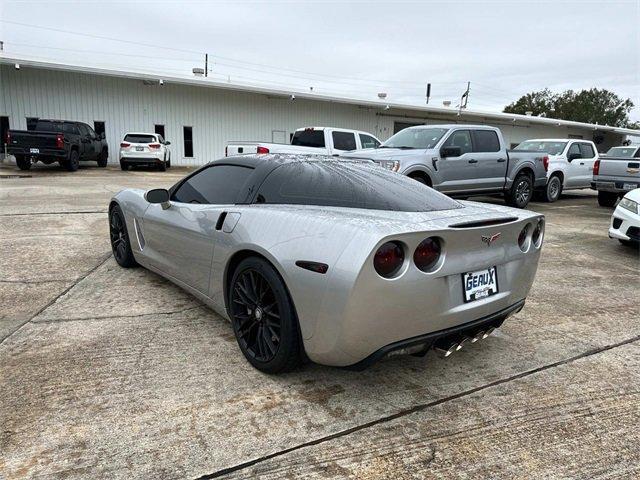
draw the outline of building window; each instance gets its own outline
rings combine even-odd
[[[94,121],[94,128],[95,132],[99,138],[103,137],[104,135],[106,138],[105,122],[103,121]]]
[[[34,130],[38,120],[38,117],[26,117],[26,123],[28,132],[29,131]]]
[[[10,128],[9,123],[9,117],[7,116],[0,116],[0,145],[5,145],[6,141],[7,134]],[[5,152],[0,152],[0,153],[4,153]]]
[[[184,157],[189,158],[193,157],[193,144],[192,127],[188,126],[184,126],[183,129],[184,153]]]
[[[163,139],[166,139],[165,131],[165,127],[164,125],[156,124],[154,127],[154,133],[158,135],[162,136]]]

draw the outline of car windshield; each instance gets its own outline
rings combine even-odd
[[[638,147],[614,147],[609,149],[606,155],[613,157],[625,157],[632,158],[634,155]]]
[[[314,161],[310,160],[283,164],[271,172],[261,185],[255,203],[328,206],[410,212],[422,212],[463,208],[461,204],[442,194],[410,178],[389,171],[369,162],[331,161],[324,160]]]
[[[564,149],[568,142],[546,141],[525,141],[517,146],[514,150],[519,151],[525,151],[542,152],[546,153],[550,155],[560,155]]]
[[[431,128],[413,127],[402,130],[391,137],[380,146],[383,148],[395,148],[418,149],[432,149],[449,129],[443,128]]]
[[[136,134],[127,134],[124,139],[124,141],[134,143],[147,144],[156,142],[156,138],[152,135]]]

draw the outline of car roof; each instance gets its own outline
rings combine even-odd
[[[373,164],[373,162],[367,159],[334,157],[329,155],[287,154],[249,154],[247,155],[238,155],[226,157],[209,162],[207,165],[218,165],[222,164],[235,165],[250,167],[256,167],[266,164],[279,165],[288,163],[307,162],[347,163],[345,162],[354,163]]]
[[[578,141],[593,143],[591,141],[586,139],[570,138],[535,138],[531,139],[524,140],[527,141],[552,142],[559,142]]]
[[[149,135],[153,136],[160,135],[156,133],[144,132],[127,132],[123,135]]]
[[[499,128],[488,125],[466,124],[430,124],[426,125],[416,125],[406,128],[411,129],[415,129],[438,128],[451,129],[455,128],[466,129],[470,128],[477,129],[484,129],[497,130]]]

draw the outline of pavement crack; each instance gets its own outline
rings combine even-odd
[[[601,353],[629,344],[640,341],[640,334],[620,342],[588,350],[578,355],[532,369],[498,380],[436,400],[409,408],[338,432],[303,443],[260,457],[198,477],[196,480],[204,480],[218,478],[256,465],[272,459],[280,457],[295,451],[325,443],[354,433],[399,419],[415,413],[422,412],[430,408],[471,395],[484,390],[520,379],[554,368],[572,363],[581,359]]]
[[[0,214],[0,217],[25,216],[48,215],[69,215],[92,214],[99,214],[108,213],[107,210],[94,210],[90,211],[66,211],[44,212],[17,213],[12,213]]]
[[[52,305],[79,283],[93,273],[111,257],[112,253],[110,252],[103,255],[98,263],[79,277],[59,294],[41,308],[27,320],[20,324],[17,328],[0,340],[0,346],[8,339],[28,323],[29,323],[35,318]]]
[[[203,303],[195,306],[177,310],[162,312],[153,312],[136,314],[126,315],[111,315],[97,316],[73,318],[65,318],[38,320],[33,319],[33,322],[38,324],[59,323],[79,321],[87,321],[120,318],[137,318],[161,315],[170,315],[182,313],[206,307]]]

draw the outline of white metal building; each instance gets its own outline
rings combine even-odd
[[[49,118],[82,121],[105,133],[109,144],[110,162],[116,162],[119,143],[127,131],[157,131],[172,143],[172,165],[198,165],[223,156],[226,143],[232,140],[250,140],[287,142],[294,129],[304,126],[318,125],[349,128],[367,131],[384,140],[400,129],[412,124],[457,123],[480,123],[500,127],[508,143],[515,145],[526,139],[539,137],[582,138],[596,141],[600,152],[619,144],[628,136],[639,137],[640,131],[536,117],[509,114],[481,112],[429,106],[417,106],[325,96],[317,93],[278,90],[223,83],[205,78],[172,77],[39,62],[0,56],[0,135],[7,129],[27,129],[27,124],[35,118]]]

